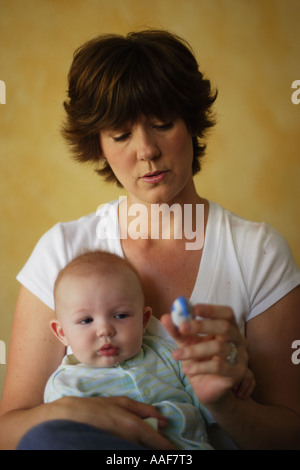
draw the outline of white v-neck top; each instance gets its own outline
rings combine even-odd
[[[245,322],[266,310],[300,283],[300,271],[293,258],[287,242],[279,233],[267,224],[248,221],[236,215],[213,202],[209,202],[209,213],[202,257],[195,285],[190,299],[192,303],[207,303],[232,306],[240,331],[244,332]],[[18,281],[51,308],[54,309],[53,288],[58,272],[70,261],[79,254],[88,250],[103,249],[124,257],[119,236],[118,217],[118,200],[101,206],[95,213],[83,217],[75,221],[57,224],[42,236],[24,267],[17,276]]]

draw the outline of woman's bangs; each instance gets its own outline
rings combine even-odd
[[[109,116],[110,127],[119,128],[128,122],[135,123],[141,115],[155,117],[162,120],[166,119],[174,114],[174,110],[175,106],[174,99],[170,99],[170,90],[155,78],[156,74],[151,72],[151,69],[142,70],[141,65],[136,67],[132,67],[128,70],[123,75],[115,85],[111,102],[110,110],[108,110]]]

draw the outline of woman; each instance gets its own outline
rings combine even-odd
[[[140,418],[159,415],[151,407],[122,398],[83,399],[70,397],[43,405],[43,391],[45,383],[64,355],[64,349],[53,340],[48,324],[53,315],[53,284],[59,270],[82,249],[104,248],[126,257],[138,270],[142,278],[147,303],[179,345],[174,357],[182,362],[185,370],[207,409],[210,421],[215,421],[240,448],[298,448],[300,432],[299,375],[291,360],[291,345],[300,326],[299,314],[300,294],[300,274],[282,237],[266,225],[247,222],[196,194],[193,177],[200,169],[200,160],[205,150],[205,133],[213,124],[211,109],[216,97],[208,80],[204,78],[188,45],[181,39],[164,31],[144,31],[126,36],[104,36],[89,42],[76,52],[69,75],[69,96],[65,104],[67,119],[64,133],[79,160],[94,162],[99,173],[125,187],[129,197],[101,208],[97,213],[66,224],[58,224],[41,239],[18,278],[22,285],[17,305],[11,342],[6,383],[1,404],[0,435],[2,448],[14,448],[21,437],[36,424],[55,419],[84,423],[106,431],[111,442],[116,436],[138,446],[160,449],[171,448],[161,435],[150,429]],[[196,305],[195,313],[204,319],[175,330],[168,315],[164,316],[178,295],[185,295]],[[253,399],[241,400],[234,388],[244,375],[248,358],[245,347],[244,335],[247,341],[250,365],[257,383]],[[169,210],[169,233],[165,239],[165,224],[159,224],[157,238],[150,235],[155,223],[151,210],[164,204]],[[204,231],[204,246],[187,250],[189,238],[183,228],[187,208],[193,231]],[[203,225],[198,224],[197,211],[204,207]],[[175,207],[181,210],[182,219],[175,216]],[[118,239],[111,233],[112,227],[117,227]]]

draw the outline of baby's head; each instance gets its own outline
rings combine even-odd
[[[151,314],[151,308],[144,305],[144,296],[140,279],[138,274],[128,262],[116,255],[100,251],[96,251],[80,255],[72,261],[60,272],[56,281],[54,291],[55,309],[57,318],[51,321],[50,325],[54,333],[65,346],[70,346],[73,353],[79,362],[99,367],[108,367],[116,365],[136,355],[142,345],[142,337]]]

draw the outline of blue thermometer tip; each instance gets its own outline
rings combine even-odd
[[[182,321],[187,321],[193,318],[193,312],[192,305],[185,297],[181,296],[174,301],[174,302],[171,309],[171,314],[173,323],[178,327]]]

